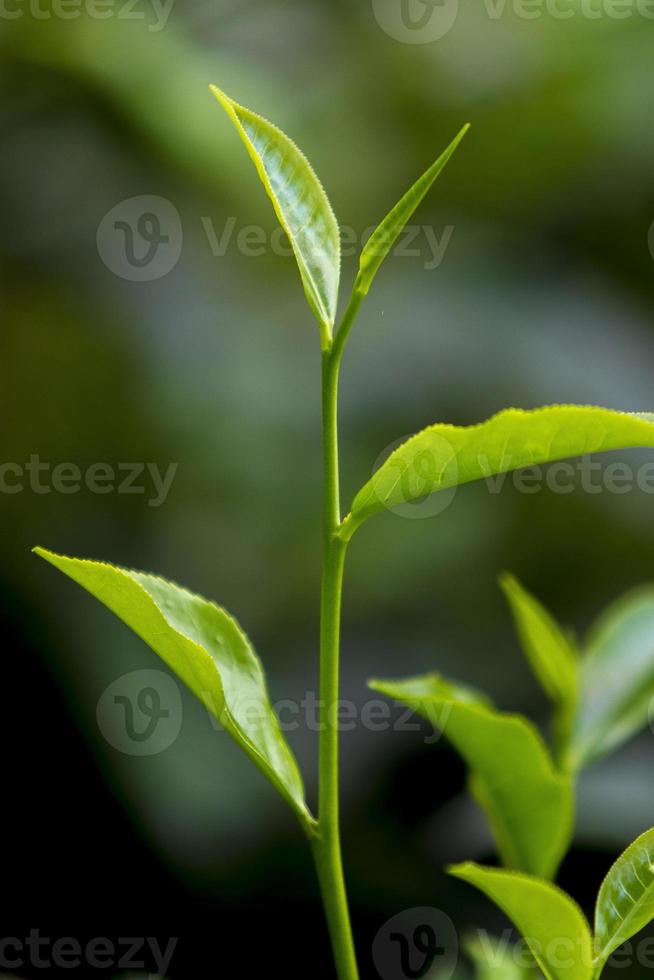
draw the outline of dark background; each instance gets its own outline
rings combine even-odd
[[[440,238],[446,225],[454,229],[442,263],[433,269],[423,231],[415,239],[420,255],[395,255],[382,268],[351,338],[342,379],[343,492],[346,504],[388,444],[432,421],[474,422],[502,408],[568,401],[652,411],[653,293],[649,232],[654,210],[651,49],[654,23],[640,16],[560,19],[548,13],[532,20],[465,2],[447,35],[422,45],[390,35],[370,2],[176,1],[162,30],[143,0],[139,20],[119,16],[63,18],[44,2],[39,16],[17,2],[21,17],[0,16],[0,159],[1,459],[22,466],[35,454],[48,465],[152,462],[179,465],[166,503],[150,507],[150,494],[34,492],[0,493],[0,609],[2,628],[2,936],[145,937],[180,938],[168,976],[333,976],[309,853],[290,811],[186,693],[181,734],[165,752],[142,758],[120,753],[101,736],[95,709],[106,686],[133,669],[160,669],[156,658],[105,610],[29,553],[33,545],[158,572],[219,601],[239,618],[265,662],[273,699],[299,699],[316,684],[320,493],[318,330],[306,307],[293,261],[271,251],[254,258],[231,240],[223,255],[213,255],[205,226],[275,229],[273,213],[232,127],[206,89],[210,81],[280,124],[308,153],[342,222],[363,235],[468,120],[474,128],[415,218]],[[521,657],[495,577],[508,568],[581,635],[611,599],[654,577],[653,500],[646,492],[521,495],[509,481],[498,495],[482,484],[461,489],[443,512],[423,521],[382,514],[360,532],[349,551],[343,633],[343,697],[364,704],[366,677],[436,670],[487,689],[499,704],[547,722],[547,707]],[[377,733],[359,727],[343,736],[343,825],[346,866],[363,977],[375,977],[370,953],[375,934],[393,914],[422,905],[446,911],[459,929],[505,925],[481,896],[442,874],[447,861],[494,858],[483,822],[466,794],[463,768],[445,744],[425,744],[425,730]],[[650,731],[582,777],[575,844],[559,878],[589,912],[601,877],[620,849],[654,821]],[[102,259],[95,238],[104,215],[123,201],[154,194],[175,206],[184,231],[175,268],[149,283],[120,278]],[[315,802],[317,736],[304,725],[289,735]],[[344,292],[355,274],[356,257],[343,259]],[[632,451],[615,456],[637,467],[648,457]],[[26,963],[21,977],[42,975]]]

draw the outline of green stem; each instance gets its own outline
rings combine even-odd
[[[320,652],[320,741],[319,764],[319,809],[317,834],[313,841],[313,851],[339,980],[359,980],[345,887],[341,853],[339,819],[339,747],[338,718],[340,622],[343,572],[347,545],[336,536],[340,523],[338,434],[337,423],[338,380],[340,356],[333,357],[333,348],[322,353],[323,456],[324,460],[323,551],[321,599]]]

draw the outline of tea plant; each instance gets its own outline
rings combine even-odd
[[[301,775],[270,704],[261,664],[243,630],[223,608],[159,577],[98,562],[66,557],[38,548],[36,552],[91,593],[136,632],[161,657],[222,724],[293,809],[313,850],[339,980],[355,980],[358,974],[343,875],[339,829],[339,776],[337,714],[339,683],[339,637],[343,571],[348,544],[359,527],[371,517],[399,503],[492,475],[567,457],[632,446],[654,446],[654,415],[627,414],[596,407],[558,406],[526,411],[511,408],[476,426],[431,425],[397,448],[356,495],[347,516],[342,516],[339,494],[339,453],[337,423],[339,369],[350,331],[378,270],[402,230],[462,140],[466,127],[382,220],[361,251],[358,273],[337,327],[337,311],[340,271],[340,239],[338,225],[324,190],[303,154],[281,130],[214,87],[213,92],[242,139],[293,249],[307,301],[318,323],[322,368],[322,445],[324,476],[320,618],[320,726],[318,811],[315,817],[306,802]],[[561,845],[559,841],[542,860],[529,860],[540,871],[553,871]],[[552,804],[565,810],[567,789],[551,775],[561,800]],[[536,741],[530,729],[522,741]],[[524,750],[541,753],[538,745]],[[540,768],[548,766],[543,754]]]
[[[482,867],[470,862],[450,867],[451,874],[476,886],[495,902],[511,919],[522,934],[537,964],[549,980],[598,980],[611,954],[623,943],[627,941],[654,918],[654,828],[644,833],[624,851],[610,869],[599,890],[595,911],[594,934],[578,905],[556,885],[537,877],[502,869]]]
[[[589,933],[581,913],[562,892],[549,883],[569,845],[573,830],[575,781],[580,769],[613,751],[647,724],[654,691],[654,587],[631,591],[606,610],[581,646],[555,622],[549,612],[510,575],[501,578],[527,661],[554,705],[552,730],[555,750],[552,754],[535,726],[525,717],[496,710],[482,693],[447,681],[434,673],[399,681],[370,680],[370,687],[410,706],[442,732],[464,758],[470,773],[470,790],[487,817],[505,872],[468,863],[451,869],[451,873],[479,887],[513,919],[549,979],[599,977],[610,954],[654,917],[654,829],[644,834],[616,861],[598,895],[593,955],[588,954]],[[533,977],[533,967],[516,965],[515,950],[498,942],[490,949],[473,940],[468,951],[477,967],[479,980],[497,976]],[[574,939],[579,972],[555,969],[552,961]],[[533,919],[524,915],[531,908]]]

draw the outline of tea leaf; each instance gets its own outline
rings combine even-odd
[[[325,192],[307,159],[291,139],[269,121],[237,103],[213,84],[211,90],[233,123],[251,158],[295,254],[308,303],[321,325],[323,347],[331,337],[336,313],[340,272],[340,236],[337,222]]]
[[[347,541],[366,519],[379,512],[444,489],[524,467],[581,455],[635,446],[654,446],[654,414],[629,414],[596,407],[566,405],[546,407],[534,410],[507,409],[478,425],[466,426],[436,424],[423,430],[396,449],[357,494],[338,534]]]
[[[468,862],[448,868],[450,874],[475,886],[487,895],[513,922],[525,939],[536,961],[548,980],[592,980],[592,939],[588,924],[582,912],[573,900],[557,886],[532,876],[481,866]]]
[[[596,972],[598,976],[611,953],[654,919],[654,829],[650,829],[637,838],[622,854],[612,866],[602,884],[597,899],[595,918]]]
[[[567,747],[577,701],[577,654],[571,642],[542,604],[523,587],[514,576],[505,573],[500,579],[500,584],[510,605],[523,650],[534,673],[548,696],[558,707],[555,725],[558,744],[563,752]]]
[[[412,186],[379,224],[366,243],[360,256],[359,271],[354,290],[364,295],[368,292],[372,281],[378,269],[396,241],[398,236],[441,172],[455,151],[470,126],[466,124],[448,147],[418,180]]]
[[[471,790],[487,816],[502,860],[506,866],[546,877],[553,876],[570,839],[573,819],[573,795],[570,781],[556,770],[540,735],[531,723],[521,716],[496,711],[477,693],[445,681],[436,673],[400,681],[370,680],[369,687],[410,706],[441,731],[463,757],[471,772]]]
[[[654,587],[649,586],[628,594],[609,607],[600,618],[586,643],[580,678],[580,703],[573,737],[572,754],[578,765],[587,764],[613,750],[647,723],[650,702],[654,696]]]
[[[98,562],[65,557],[37,547],[35,552],[80,585],[98,599],[153,649],[218,720],[294,809],[307,830],[312,830],[314,822],[306,806],[302,781],[296,762],[285,740],[269,700],[261,664],[248,639],[233,618],[219,606],[159,577]]]

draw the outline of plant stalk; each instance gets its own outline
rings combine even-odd
[[[339,466],[337,418],[338,380],[340,357],[333,357],[331,348],[322,353],[322,402],[324,479],[323,502],[323,548],[320,621],[320,725],[318,830],[313,842],[313,850],[337,973],[339,980],[358,980],[358,972],[345,886],[342,862],[339,819],[339,742],[338,719],[340,626],[343,573],[347,544],[336,536],[340,523]]]

